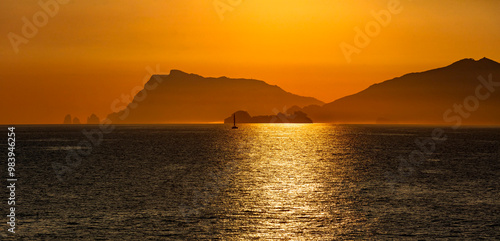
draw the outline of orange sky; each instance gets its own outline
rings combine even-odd
[[[128,94],[149,75],[145,67],[159,65],[161,72],[168,73],[171,68],[207,76],[223,76],[261,79],[293,93],[315,97],[326,102],[357,92],[375,83],[408,73],[444,66],[463,58],[490,58],[500,62],[500,34],[498,30],[500,1],[492,0],[417,0],[400,0],[399,12],[391,14],[391,20],[370,38],[370,43],[351,56],[351,62],[347,61],[340,47],[342,42],[355,46],[356,27],[363,28],[375,19],[371,12],[388,11],[391,0],[358,1],[336,0],[243,0],[239,3],[235,0],[147,0],[137,1],[75,0],[59,5],[59,10],[38,28],[38,32],[17,45],[19,52],[14,51],[10,33],[23,37],[23,16],[31,21],[43,11],[37,0],[5,0],[0,11],[0,88],[3,99],[0,103],[0,124],[45,123],[61,123],[65,114],[77,116],[83,121],[93,112],[102,118],[111,112],[110,104],[123,94]],[[214,2],[236,4],[222,14],[215,9]]]

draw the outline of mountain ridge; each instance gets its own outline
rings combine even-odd
[[[322,106],[320,110],[303,110],[316,122],[355,123],[376,123],[377,119],[394,120],[387,123],[445,123],[437,113],[439,109],[446,111],[446,105],[451,105],[468,96],[470,91],[474,92],[474,88],[481,83],[476,79],[480,76],[486,77],[491,73],[500,76],[500,64],[488,58],[483,58],[479,60],[469,59],[463,59],[446,66],[421,72],[411,73],[375,84],[355,94],[343,97]],[[416,109],[413,115],[403,109],[401,105],[406,105],[406,107]],[[483,119],[487,116],[482,109],[480,113]],[[497,123],[491,118],[487,118],[489,123]],[[491,99],[497,101],[498,94]],[[490,100],[484,103],[492,105]],[[397,106],[396,102],[400,102],[402,104]],[[470,123],[482,122],[478,120]]]
[[[143,90],[139,92],[125,110],[110,114],[107,118],[116,123],[139,123],[175,123],[198,122],[220,122],[227,116],[239,110],[245,110],[258,115],[270,115],[275,114],[276,110],[281,110],[289,106],[297,105],[302,107],[314,104],[323,105],[324,103],[312,97],[300,96],[284,90],[276,85],[271,85],[261,80],[239,78],[217,77],[205,77],[195,74],[190,74],[173,68],[168,75],[153,75],[145,85]]]

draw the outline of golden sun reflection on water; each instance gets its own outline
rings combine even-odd
[[[350,184],[345,178],[349,167],[343,166],[343,162],[340,158],[345,150],[349,149],[344,146],[343,139],[337,138],[331,126],[323,125],[247,125],[232,134],[238,143],[237,147],[242,156],[236,164],[238,167],[233,180],[237,194],[227,201],[232,212],[245,217],[235,217],[235,222],[231,224],[232,228],[238,229],[248,234],[248,238],[295,238],[299,237],[320,238],[319,233],[335,235],[345,231],[352,232],[347,228],[358,220],[354,208],[348,204],[353,201],[346,189]]]

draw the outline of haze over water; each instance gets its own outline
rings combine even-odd
[[[92,148],[91,152],[63,183],[58,180],[52,166],[53,161],[64,163],[69,149],[78,149],[78,143],[84,139],[81,126],[17,126],[19,162],[19,218],[18,237],[28,239],[127,239],[134,236],[137,240],[154,239],[183,239],[188,240],[211,239],[295,239],[320,240],[343,239],[387,239],[494,238],[500,234],[499,156],[500,148],[498,128],[464,128],[454,131],[445,128],[448,140],[436,146],[436,150],[420,165],[415,167],[415,173],[397,183],[391,182],[391,176],[399,175],[400,155],[407,157],[411,151],[418,149],[414,142],[416,138],[428,138],[435,127],[348,125],[267,125],[242,125],[235,131],[224,125],[148,125],[118,126],[114,132],[105,135],[102,143]]]

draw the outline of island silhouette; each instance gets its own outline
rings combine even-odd
[[[81,124],[79,119],[76,117],[75,116],[73,120],[71,114],[67,114],[64,119],[63,124],[67,125],[72,124]],[[101,121],[97,115],[93,114],[91,114],[87,119],[87,123],[85,124],[92,125],[96,125],[101,123]]]
[[[237,123],[314,123],[310,118],[308,118],[306,113],[300,111],[296,111],[292,114],[288,114],[292,111],[289,110],[284,113],[279,112],[275,115],[271,115],[251,116],[248,112],[244,111],[237,111],[230,116],[223,120],[225,124],[232,124],[236,118]]]
[[[237,115],[238,123],[348,123],[413,124],[479,124],[496,125],[500,124],[500,90],[495,91],[500,85],[500,64],[488,58],[476,59],[462,59],[448,66],[423,72],[408,74],[373,85],[362,91],[326,104],[312,97],[299,96],[288,92],[277,86],[268,84],[263,81],[251,79],[236,79],[224,77],[215,78],[211,77],[207,78],[194,74],[190,74],[177,70],[172,70],[169,75],[153,75],[145,87],[124,110],[110,114],[108,119],[117,124],[178,123],[206,123],[219,122],[232,123],[233,114]],[[145,88],[149,85],[156,88]]]

